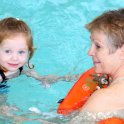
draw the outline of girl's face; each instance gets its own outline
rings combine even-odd
[[[19,68],[21,67],[27,62],[28,56],[29,50],[28,52],[28,47],[27,45],[25,36],[21,34],[16,34],[16,36],[13,36],[3,40],[1,44],[0,45],[0,65],[7,69],[9,71],[15,71]]]
[[[93,31],[91,35],[92,44],[91,47],[89,51],[89,55],[93,57],[92,58],[93,60],[96,73],[101,73],[112,74],[116,72],[120,65],[120,59],[119,57],[120,49],[118,49],[113,53],[109,53],[109,48],[107,42],[110,42],[106,40],[108,39],[107,38],[105,34],[101,31]]]

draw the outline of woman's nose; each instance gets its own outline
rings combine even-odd
[[[90,56],[94,56],[95,52],[93,47],[92,45],[88,52],[89,57]]]

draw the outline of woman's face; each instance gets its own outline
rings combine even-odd
[[[107,42],[110,42],[106,40],[108,39],[107,38],[105,34],[103,33],[105,32],[99,31],[93,31],[91,34],[91,36],[92,44],[88,54],[89,54],[90,57],[91,55],[93,60],[96,73],[102,73],[111,74],[117,71],[117,70],[119,66],[120,60],[119,62],[120,58],[119,57],[120,49],[117,49],[114,53],[110,53],[109,50],[110,46],[109,48]]]

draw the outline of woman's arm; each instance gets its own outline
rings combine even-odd
[[[82,108],[81,111],[85,111],[96,112],[103,112],[112,111],[114,107],[113,103],[114,103],[115,98],[114,97],[115,94],[112,93],[114,93],[112,88],[105,88],[107,89],[103,89],[97,90],[93,93],[85,104]]]
[[[122,86],[118,85],[110,86],[104,89],[101,89],[94,92],[82,108],[79,114],[72,119],[69,124],[75,124],[75,122],[79,122],[78,123],[85,121],[84,120],[86,121],[90,119],[90,120],[103,117],[105,118],[106,116],[107,118],[116,114],[117,115],[118,115],[117,112],[119,110],[123,110],[124,106],[123,98],[124,99],[123,93],[124,89],[123,87],[124,87],[123,83],[121,84]]]
[[[124,84],[123,79],[122,81],[118,81],[118,82],[114,84],[110,83],[112,84],[106,88],[95,91],[91,96],[86,103],[82,108],[82,111],[100,112],[108,112],[120,109],[123,109],[124,107],[124,100],[123,102],[124,97],[123,93],[124,89]]]

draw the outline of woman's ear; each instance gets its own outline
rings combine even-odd
[[[120,55],[122,60],[124,60],[124,45],[119,49],[121,50]]]

